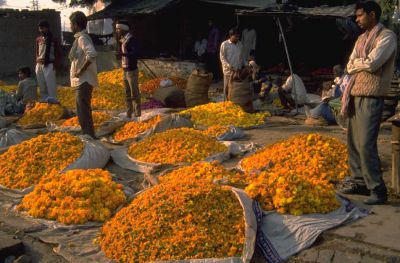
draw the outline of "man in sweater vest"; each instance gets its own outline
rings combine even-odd
[[[124,72],[123,76],[126,92],[127,116],[129,118],[131,118],[133,112],[135,117],[141,117],[141,110],[140,106],[141,102],[141,96],[138,83],[138,62],[139,50],[138,43],[135,37],[129,32],[130,30],[128,23],[120,21],[116,25],[116,33],[120,39],[121,45],[121,53],[117,55],[121,58],[122,68]]]
[[[360,28],[365,31],[357,40],[347,66],[347,70],[351,78],[343,93],[342,102],[342,113],[349,117],[348,138],[349,164],[352,176],[344,185],[340,192],[347,194],[370,195],[364,202],[369,205],[384,204],[387,200],[387,189],[382,178],[381,164],[378,153],[377,142],[384,102],[383,97],[388,93],[393,73],[397,44],[396,35],[391,31],[385,28],[379,21],[381,14],[381,9],[379,5],[372,1],[356,4],[356,21]]]

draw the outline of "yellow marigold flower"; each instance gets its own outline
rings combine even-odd
[[[111,119],[112,117],[112,116],[106,113],[102,112],[92,112],[92,114],[94,126],[96,128],[100,127],[103,123]],[[73,117],[63,122],[61,126],[66,127],[79,127],[78,117]]]
[[[301,170],[305,168],[311,171],[313,176],[318,178],[336,181],[340,180],[349,174],[348,157],[346,145],[338,140],[338,139],[318,134],[308,134],[304,135],[297,135],[285,140],[263,148],[254,154],[246,158],[241,161],[241,166],[245,171],[250,172],[254,170],[262,170],[267,168],[272,165],[279,164],[284,164],[288,167]]]
[[[127,123],[116,131],[113,136],[115,141],[120,142],[137,137],[139,134],[146,131],[152,127],[156,124],[161,120],[161,117],[162,116],[158,115],[148,120],[140,122],[129,122]]]
[[[203,133],[209,136],[214,137],[218,137],[228,132],[229,131],[229,127],[225,126],[218,125],[214,125],[207,128],[207,129],[203,131]]]
[[[225,184],[241,188],[243,188],[246,186],[249,179],[247,174],[231,171],[229,171],[223,166],[217,162],[196,162],[189,166],[186,166],[175,170],[159,178],[161,183],[177,183],[189,184],[195,181],[200,180],[205,180],[211,183],[215,181],[215,180],[220,181]]]
[[[253,126],[257,126],[265,123],[265,118],[271,115],[266,112],[262,113],[258,113],[252,114],[244,112],[241,107],[236,105],[229,101],[226,102],[210,103],[198,106],[183,111],[179,114],[190,115],[192,121],[195,125],[202,126],[212,126],[216,125],[225,126],[234,126],[238,127],[247,128]]]
[[[60,133],[50,133],[36,137],[32,139],[10,147],[6,152],[0,155],[0,184],[12,189],[22,189],[37,184],[42,177],[48,174],[53,170],[60,171],[64,169],[79,158],[83,150],[84,146],[83,142],[79,138],[66,133]]]
[[[91,221],[98,221],[102,222],[110,218],[112,212],[126,201],[126,197],[122,190],[122,185],[113,182],[109,172],[99,169],[91,169],[87,170],[72,170],[62,174],[54,172],[45,177],[43,177],[33,191],[24,197],[21,203],[18,207],[19,210],[27,210],[28,214],[34,217],[56,220],[62,223],[69,224],[82,224]]]
[[[203,160],[212,155],[226,151],[227,147],[223,144],[197,130],[186,128],[182,128],[178,129],[174,129],[161,133],[156,134],[147,138],[140,142],[132,144],[129,148],[129,155],[133,158],[145,162],[165,164],[190,163]]]
[[[33,108],[26,112],[22,118],[18,120],[18,124],[21,125],[42,124],[46,124],[46,122],[58,120],[62,118],[64,114],[64,110],[60,105],[56,104],[40,103],[36,103],[34,107],[35,108]]]
[[[336,194],[333,185],[324,179],[319,179],[314,177],[313,172],[307,169],[295,170],[285,165],[278,164],[266,171],[260,173],[245,190],[250,197],[260,202],[264,210],[270,210],[275,209],[280,213],[289,213],[295,215],[314,213],[328,213],[338,208],[340,205],[336,198]]]
[[[167,260],[182,260],[206,258],[241,257],[245,240],[245,224],[243,216],[243,210],[238,200],[229,188],[219,186],[199,179],[189,184],[163,183],[147,190],[132,201],[130,205],[122,209],[109,221],[103,227],[99,240],[102,251],[109,257],[119,262],[145,262]]]

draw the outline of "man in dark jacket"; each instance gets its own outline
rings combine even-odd
[[[38,85],[39,83],[41,101],[52,102],[57,102],[56,75],[56,69],[58,69],[61,61],[61,48],[59,39],[53,36],[49,28],[49,23],[46,21],[41,21],[38,26],[39,30],[41,34],[36,40],[36,74]]]
[[[125,22],[118,22],[116,25],[116,33],[120,39],[121,45],[121,53],[119,54],[121,57],[122,68],[124,71],[124,80],[126,92],[127,113],[127,117],[131,118],[133,112],[135,117],[141,116],[141,109],[140,107],[141,97],[138,84],[138,69],[137,62],[139,53],[137,40],[129,31],[129,25]]]

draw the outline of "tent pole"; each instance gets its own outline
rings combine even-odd
[[[295,87],[295,79],[293,75],[293,71],[292,64],[290,58],[288,49],[286,41],[285,36],[282,25],[280,19],[279,15],[277,18],[278,25],[282,36],[282,37],[285,49],[287,59],[291,77],[292,75],[292,90],[294,94],[295,101],[296,113],[297,114],[299,113],[298,109],[297,98],[297,93]]]

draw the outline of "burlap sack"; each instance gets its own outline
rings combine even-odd
[[[251,83],[250,78],[250,70],[246,68],[233,74],[228,86],[228,100],[232,101],[235,104],[241,107],[245,111],[250,113],[254,112],[253,103],[253,92]]]
[[[208,91],[212,81],[213,77],[213,73],[202,73],[198,70],[194,70],[190,76],[187,82],[187,87],[185,91],[185,99],[187,107],[193,107],[199,105],[205,104],[209,102],[208,95]]]

